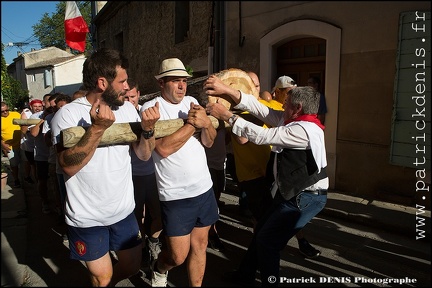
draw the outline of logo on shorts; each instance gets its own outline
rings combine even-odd
[[[80,241],[76,241],[75,243],[75,247],[77,252],[80,256],[83,256],[86,252],[86,246],[84,242]]]

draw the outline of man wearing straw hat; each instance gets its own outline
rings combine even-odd
[[[205,108],[199,105],[197,99],[191,96],[186,96],[187,80],[190,76],[187,72],[182,62],[176,58],[164,59],[160,66],[159,74],[155,76],[161,89],[161,95],[143,104],[142,110],[159,103],[160,115],[160,120],[184,118],[185,122],[184,126],[172,134],[156,140],[152,155],[155,165],[163,225],[167,244],[162,250],[157,260],[151,264],[152,276],[152,286],[166,286],[168,271],[173,268],[180,265],[187,259],[187,265],[189,280],[189,286],[201,286],[204,275],[206,263],[206,252],[209,228],[218,220],[218,209],[212,186],[212,182],[206,159],[204,147],[212,147],[216,135],[216,131],[206,113]],[[200,133],[195,135],[196,129],[200,129]]]

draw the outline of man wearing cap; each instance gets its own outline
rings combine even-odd
[[[206,159],[204,147],[211,147],[217,134],[205,110],[194,97],[186,96],[187,80],[190,76],[180,60],[176,58],[170,58],[162,61],[158,75],[155,76],[161,89],[161,95],[143,104],[142,110],[159,103],[161,120],[182,118],[185,122],[184,126],[172,134],[156,140],[155,147],[152,155],[155,165],[163,225],[168,249],[163,248],[158,257],[151,265],[152,275],[152,286],[166,286],[168,271],[173,268],[180,265],[187,259],[187,267],[190,286],[202,286],[206,263],[206,251],[210,226],[219,219],[217,203],[212,187],[212,182]],[[197,127],[201,132],[195,135]]]
[[[288,90],[292,89],[292,88],[296,87],[295,81],[290,77],[285,75],[280,77],[276,80],[276,81],[275,85],[272,90],[271,94],[274,94],[274,100],[278,103],[275,107],[271,107],[277,110],[283,110],[283,108],[282,107],[286,99]]]
[[[259,268],[262,286],[277,286],[279,281],[280,253],[286,246],[289,240],[323,209],[327,200],[327,190],[330,183],[325,171],[327,165],[324,134],[324,127],[317,117],[319,102],[319,96],[312,87],[294,87],[288,93],[283,106],[284,111],[278,111],[271,109],[260,103],[251,95],[246,94],[227,85],[214,76],[210,76],[204,84],[204,88],[209,96],[227,95],[237,104],[234,108],[248,111],[266,123],[270,124],[273,128],[264,128],[249,122],[228,110],[218,103],[209,103],[205,109],[213,116],[228,122],[232,127],[233,133],[259,145],[272,145],[276,155],[273,167],[275,178],[271,191],[272,203],[258,222],[255,229],[253,238],[241,263],[238,271],[232,274],[233,279],[253,287],[256,272]]]

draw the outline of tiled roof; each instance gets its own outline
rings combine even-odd
[[[33,64],[26,67],[25,69],[30,69],[39,68],[56,65],[57,64],[65,62],[78,56],[74,55],[73,56],[61,57],[50,59]]]

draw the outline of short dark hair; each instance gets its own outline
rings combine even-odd
[[[132,78],[128,78],[127,82],[131,91],[132,89],[136,88],[137,91],[139,91],[139,86],[137,82]]]
[[[70,103],[72,100],[70,96],[66,94],[62,93],[59,93],[57,97],[55,99],[56,106],[60,101],[65,101],[66,103]]]
[[[86,59],[83,65],[83,86],[84,90],[90,91],[94,90],[97,86],[97,79],[100,77],[105,77],[110,84],[113,81],[117,75],[116,67],[119,66],[126,70],[129,66],[128,59],[120,52],[113,49],[103,48],[96,51]]]

